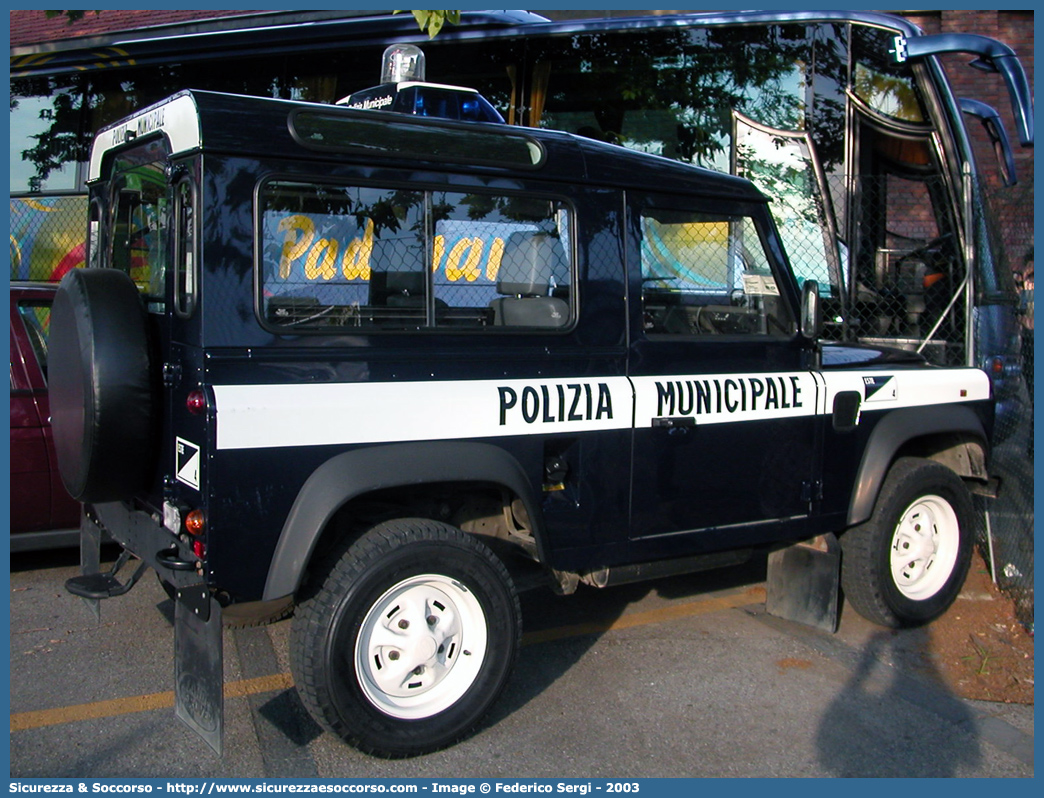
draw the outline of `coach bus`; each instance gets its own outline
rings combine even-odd
[[[476,88],[510,124],[558,129],[747,177],[772,198],[773,212],[797,275],[820,284],[832,337],[912,348],[936,363],[980,365],[991,374],[1000,402],[1014,401],[1018,370],[1018,322],[1013,280],[997,223],[991,220],[985,183],[988,175],[1007,186],[1014,183],[1012,144],[997,111],[973,97],[955,97],[938,55],[965,52],[1006,87],[1018,145],[1033,146],[1032,96],[1022,67],[1010,46],[984,36],[954,33],[926,36],[907,19],[879,13],[815,11],[710,13],[552,22],[528,12],[465,12],[460,26],[447,27],[430,43],[407,15],[347,18],[293,16],[288,23],[250,27],[249,17],[232,30],[115,35],[93,46],[11,58],[12,202],[12,277],[54,279],[83,260],[86,155],[94,130],[179,90],[193,88],[329,103],[377,82],[381,53],[390,42],[422,44],[430,80]],[[976,163],[970,129],[985,124],[998,157]],[[669,283],[673,276],[667,267],[656,279]]]

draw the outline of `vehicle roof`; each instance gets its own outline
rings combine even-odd
[[[559,131],[485,123],[452,121],[370,110],[355,110],[340,106],[187,89],[100,131],[91,150],[90,181],[100,178],[103,159],[116,150],[139,143],[147,136],[165,134],[173,155],[197,151],[277,158],[354,161],[423,164],[427,168],[446,169],[445,162],[421,154],[399,155],[372,152],[362,156],[330,151],[338,142],[327,142],[321,150],[305,145],[290,132],[291,115],[312,111],[343,121],[348,143],[353,119],[371,123],[378,119],[397,126],[450,133],[467,130],[525,138],[538,143],[545,155],[538,167],[477,162],[463,164],[468,171],[521,174],[559,181],[606,185],[624,188],[687,192],[759,202],[767,200],[748,180]]]

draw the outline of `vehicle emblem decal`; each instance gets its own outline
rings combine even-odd
[[[177,480],[197,490],[200,488],[200,446],[178,437],[176,441],[176,476]]]
[[[897,382],[894,376],[875,376],[871,377],[863,377],[864,389],[864,402],[889,401],[893,401],[897,399]]]

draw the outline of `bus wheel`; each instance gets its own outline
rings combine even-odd
[[[157,397],[144,307],[137,289],[129,275],[114,269],[73,269],[62,279],[52,307],[48,365],[49,391],[53,433],[62,480],[71,497],[84,502],[105,502],[129,498],[146,484],[154,469],[156,434],[154,420]]]
[[[410,756],[436,750],[458,741],[474,729],[504,687],[517,654],[521,631],[521,608],[509,574],[499,559],[478,539],[446,524],[423,519],[399,519],[378,525],[326,562],[318,588],[298,606],[291,635],[291,667],[302,701],[325,728],[365,752],[389,757]]]
[[[846,597],[856,610],[870,621],[889,627],[915,626],[927,623],[942,615],[951,605],[962,587],[970,564],[974,530],[974,510],[969,492],[959,477],[951,470],[933,461],[916,458],[902,458],[892,466],[881,489],[873,514],[867,522],[848,531],[842,537],[842,585]]]

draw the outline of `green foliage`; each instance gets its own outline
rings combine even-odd
[[[81,19],[87,14],[87,10],[45,10],[46,18],[51,19],[62,16],[67,17],[67,24],[71,24]],[[92,12],[97,15],[102,12],[99,9]]]
[[[434,38],[447,22],[451,24],[459,24],[461,12],[457,10],[411,10],[412,14],[416,20],[420,29],[427,32],[430,38]],[[402,13],[402,10],[395,10],[395,14]]]

